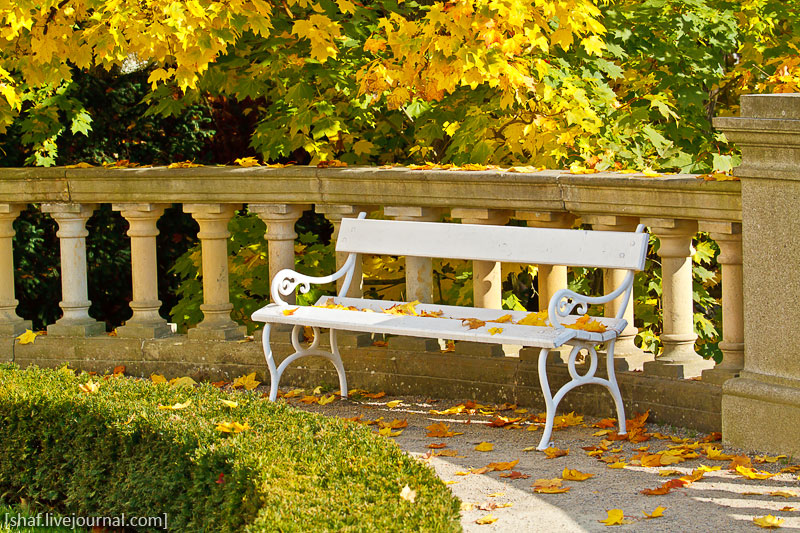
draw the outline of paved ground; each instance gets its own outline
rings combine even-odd
[[[538,444],[542,430],[528,418],[536,413],[508,410],[484,409],[492,414],[484,415],[470,404],[459,414],[434,414],[431,410],[445,411],[461,402],[387,397],[337,401],[324,405],[301,403],[300,398],[309,391],[288,400],[297,407],[331,416],[362,417],[362,421],[406,421],[408,425],[393,440],[408,453],[428,463],[462,501],[462,523],[465,531],[572,532],[605,531],[609,527],[598,521],[608,518],[607,510],[620,509],[629,523],[616,527],[632,531],[691,532],[760,530],[752,519],[770,514],[784,519],[781,528],[800,530],[800,468],[765,479],[750,479],[730,469],[731,459],[711,459],[716,451],[740,457],[737,461],[752,461],[752,469],[774,473],[800,463],[800,458],[780,458],[773,462],[760,463],[756,452],[735,450],[715,442],[702,443],[708,436],[677,428],[658,427],[647,423],[643,426],[644,436],[658,434],[643,442],[613,441],[601,443],[614,433],[592,436],[604,428],[592,427],[602,421],[587,417],[581,423],[553,432],[554,447],[570,450],[568,455],[550,459],[542,452],[524,450]],[[538,479],[560,479],[565,468],[594,475],[585,481],[561,481],[567,493],[535,493],[531,485]],[[702,465],[722,469],[704,472],[702,478],[675,488],[665,495],[644,495],[642,489],[654,489],[671,480],[690,475]],[[690,456],[683,462],[656,467],[639,466],[637,462],[670,462],[657,452],[671,451],[678,456]],[[438,422],[446,424],[450,431],[464,434],[450,437],[427,437],[427,427]],[[509,470],[462,474],[493,463],[520,461]],[[489,427],[490,420],[506,423],[497,417],[522,418],[515,427]],[[643,512],[652,513],[658,506],[665,507],[662,517],[646,519]],[[492,443],[493,449],[487,453],[474,450],[482,442]],[[475,523],[488,515],[497,520],[489,524]],[[445,448],[427,448],[432,443],[445,443]],[[623,468],[608,468],[614,462],[626,463]],[[400,400],[399,405],[390,408],[392,400]],[[600,447],[588,451],[583,447]],[[516,478],[500,477],[511,474]]]

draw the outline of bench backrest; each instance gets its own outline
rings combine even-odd
[[[336,244],[336,251],[384,255],[446,258],[532,264],[583,266],[633,270],[643,270],[649,238],[645,233],[533,228],[523,227],[362,219],[343,219]]]

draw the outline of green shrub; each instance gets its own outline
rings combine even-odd
[[[0,367],[0,419],[5,435],[0,446],[0,494],[13,501],[22,498],[82,516],[155,516],[167,512],[170,529],[186,531],[267,531],[363,531],[408,530],[447,531],[458,530],[459,503],[428,467],[402,453],[394,443],[352,423],[299,411],[283,403],[272,403],[255,394],[230,395],[206,384],[192,389],[123,378],[100,379],[99,391],[87,394],[78,387],[92,379],[84,373],[76,377],[71,370],[19,369],[12,364]],[[217,431],[215,425],[221,421],[246,423],[252,428],[234,435]],[[416,503],[405,502],[399,495],[406,483],[417,491]],[[178,410],[164,410],[157,408],[191,400],[189,407]],[[220,399],[237,399],[239,407],[226,407]]]

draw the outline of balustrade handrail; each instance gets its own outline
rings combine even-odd
[[[640,174],[605,172],[590,174],[573,174],[568,171],[544,170],[532,174],[497,171],[411,170],[403,167],[387,168],[370,167],[320,168],[298,165],[281,168],[253,167],[203,167],[172,169],[161,167],[122,169],[94,168],[87,169],[51,168],[0,168],[0,203],[33,203],[48,202],[91,203],[150,202],[199,203],[203,202],[356,205],[401,206],[479,208],[541,212],[568,212],[576,215],[599,214],[736,222],[741,222],[741,189],[738,181],[705,181],[690,173],[649,177]]]

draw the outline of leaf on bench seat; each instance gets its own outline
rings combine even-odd
[[[462,321],[462,325],[467,326],[470,330],[479,328],[485,326],[486,322],[475,318],[463,318]]]
[[[564,327],[571,329],[582,330],[592,332],[597,332],[601,333],[606,331],[606,327],[598,321],[590,319],[592,318],[587,314],[584,314],[582,317],[578,318],[574,324],[566,325]]]
[[[489,321],[492,322],[501,323],[512,322],[513,324],[512,316],[511,314],[506,314],[494,320]]]
[[[498,334],[503,332],[503,328],[495,327],[493,327],[488,329],[488,332],[492,335]]]
[[[391,307],[383,311],[386,314],[415,316],[419,316],[419,314],[416,310],[416,306],[420,303],[419,300],[415,300],[415,301],[403,304],[399,304]]]
[[[548,315],[547,311],[542,311],[538,312],[534,312],[529,314],[516,323],[520,325],[539,326],[543,327],[548,325]]]

